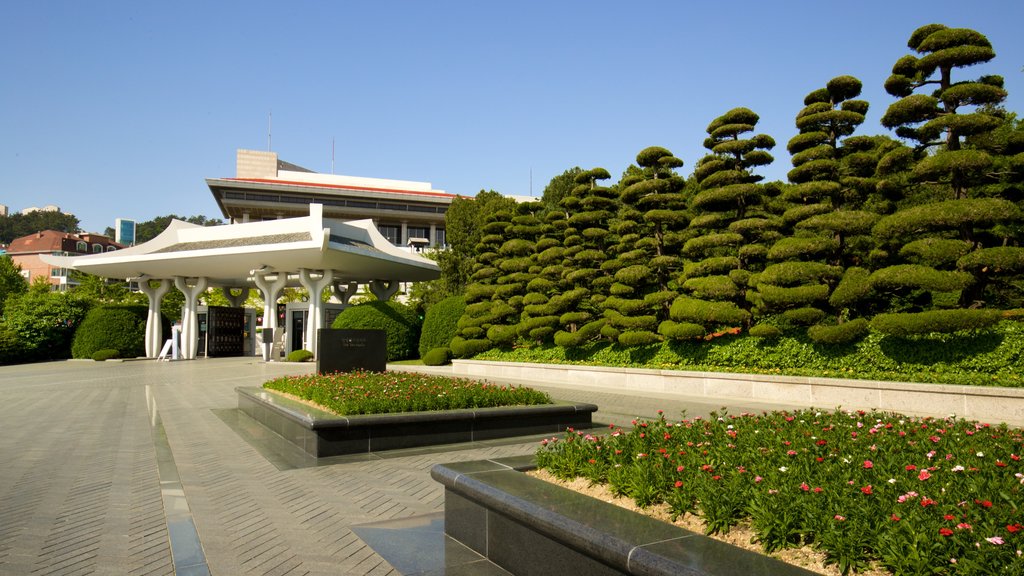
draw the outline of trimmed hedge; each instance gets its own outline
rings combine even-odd
[[[313,353],[307,350],[301,349],[290,352],[285,359],[289,362],[306,362],[313,358]]]
[[[332,328],[343,329],[376,329],[385,330],[386,336],[388,361],[409,359],[415,356],[419,339],[420,325],[418,317],[412,309],[396,302],[388,301],[371,301],[347,308],[338,315],[332,324]]]
[[[455,295],[444,299],[431,306],[426,312],[419,341],[418,351],[422,359],[430,350],[443,347],[447,348],[458,331],[458,323],[466,308],[466,302],[464,297],[460,295]]]
[[[92,354],[91,358],[95,361],[103,361],[120,358],[120,355],[118,351],[114,349],[101,349]]]
[[[72,345],[72,358],[88,359],[101,350],[115,350],[121,358],[133,358],[145,355],[145,336],[148,307],[140,305],[101,305],[89,311],[75,333]]]
[[[422,355],[422,360],[425,365],[430,366],[439,366],[449,364],[452,356],[451,348],[445,347],[439,347],[428,351],[427,353]]]

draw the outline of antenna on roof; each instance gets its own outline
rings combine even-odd
[[[272,150],[272,111],[268,113],[268,152]]]

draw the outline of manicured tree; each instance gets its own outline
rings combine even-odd
[[[606,322],[600,312],[602,304],[607,298],[614,279],[603,266],[609,259],[609,252],[615,242],[615,235],[608,230],[618,209],[618,193],[613,189],[598,185],[598,181],[610,178],[610,174],[602,167],[578,173],[576,179],[576,186],[569,197],[565,198],[563,205],[570,214],[564,234],[564,243],[567,248],[564,269],[565,290],[552,299],[560,313],[560,329],[555,335],[555,343],[564,347],[578,346],[598,337]]]
[[[788,174],[791,184],[781,196],[793,206],[782,215],[786,235],[771,246],[767,254],[770,265],[752,280],[756,287],[754,312],[766,324],[752,331],[756,334],[769,335],[778,331],[772,324],[781,323],[772,316],[781,316],[783,326],[792,324],[808,326],[829,325],[848,318],[856,299],[836,299],[837,309],[830,309],[828,299],[847,267],[862,265],[872,247],[871,228],[881,218],[879,214],[861,209],[876,188],[875,173],[880,154],[893,146],[883,138],[850,137],[863,120],[869,103],[854,99],[861,93],[862,83],[852,76],[838,76],[804,98],[805,107],[796,116],[796,125],[800,132],[787,143],[794,167]],[[812,334],[827,334],[828,341],[835,344],[839,333],[844,333],[846,342],[866,333],[866,323],[862,320],[855,324],[824,332],[819,329],[810,330]]]
[[[916,322],[916,316],[905,316],[907,322],[934,332],[950,332],[977,325],[964,319],[968,316],[995,318],[982,308],[987,306],[985,289],[993,272],[1023,260],[1014,253],[1021,249],[1003,245],[1010,239],[999,231],[1021,220],[1021,210],[1009,199],[983,196],[984,185],[992,183],[993,156],[983,150],[965,146],[965,138],[982,136],[1000,127],[1001,121],[991,109],[1006,98],[1002,77],[984,76],[975,80],[954,81],[953,74],[962,68],[991,60],[996,55],[987,38],[976,31],[933,24],[916,29],[907,45],[921,56],[907,55],[897,61],[885,86],[889,93],[901,99],[891,105],[881,120],[884,126],[895,130],[897,135],[913,141],[917,150],[928,153],[915,164],[910,175],[918,184],[923,202],[917,202],[883,219],[874,228],[874,234],[884,241],[891,255],[900,247],[915,246],[901,255],[902,262],[873,272],[869,281],[873,289],[895,295],[896,313],[935,315],[934,321]],[[970,309],[963,315],[934,314],[931,309],[958,307]],[[878,325],[879,329],[899,322],[899,316]],[[925,88],[929,93],[914,93]]]
[[[609,287],[609,296],[601,303],[607,323],[601,330],[605,336],[614,336],[621,345],[633,347],[660,341],[659,324],[668,319],[669,305],[677,295],[669,284],[683,263],[678,255],[683,230],[688,222],[682,191],[687,183],[673,171],[683,163],[664,147],[648,147],[637,155],[639,170],[627,176],[619,183],[621,207],[615,232],[619,235],[618,251],[607,270],[615,280]]]
[[[493,299],[499,287],[497,280],[502,273],[498,266],[500,259],[498,251],[505,240],[505,234],[512,216],[511,211],[501,210],[484,216],[483,225],[479,227],[482,234],[474,250],[475,255],[473,268],[465,294],[467,306],[463,315],[458,322],[458,331],[451,343],[451,350],[455,357],[469,357],[494,347],[495,343],[487,338],[487,332],[493,324],[501,322],[517,312],[500,299],[496,303]]]
[[[689,228],[700,235],[691,238],[683,245],[682,254],[688,260],[678,280],[683,293],[671,305],[671,322],[662,325],[662,333],[674,338],[691,338],[703,336],[707,331],[747,325],[751,317],[745,297],[750,274],[762,268],[769,243],[777,239],[780,222],[765,210],[766,190],[760,182],[764,177],[752,173],[754,168],[771,163],[774,159],[767,151],[776,145],[772,138],[763,134],[750,136],[760,117],[747,108],[736,108],[717,118],[709,124],[704,145],[711,152],[699,161],[694,173],[698,188],[689,203],[693,216]]]
[[[436,348],[448,348],[452,339],[457,334],[458,322],[465,310],[466,306],[465,297],[461,295],[454,295],[446,298],[428,308],[425,315],[421,332],[418,349],[421,359],[429,352]]]
[[[516,293],[506,292],[502,297],[521,312],[514,331],[522,340],[539,344],[550,340],[558,325],[558,316],[556,307],[549,301],[555,287],[538,280],[544,268],[538,257],[538,242],[544,240],[543,246],[549,246],[557,240],[551,233],[556,229],[551,223],[540,219],[545,207],[542,202],[527,202],[517,205],[516,214],[508,231],[510,237],[498,251],[507,257],[498,267],[509,272],[508,276],[499,278],[499,282],[506,279],[506,284],[520,286]]]

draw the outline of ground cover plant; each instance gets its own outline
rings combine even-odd
[[[817,344],[806,335],[797,333],[772,338],[726,333],[702,340],[669,342],[631,348],[606,342],[599,342],[573,348],[548,345],[489,350],[475,357],[481,360],[599,365],[624,367],[818,376],[893,381],[1016,387],[1024,386],[1020,367],[1024,359],[1024,325],[1014,321],[1005,321],[990,328],[947,334],[901,337],[871,331],[858,342],[839,344]]]
[[[323,375],[286,376],[264,383],[264,388],[284,392],[315,403],[338,415],[373,414],[528,405],[551,404],[548,394],[525,387],[495,384],[467,379],[443,377],[408,373],[392,373],[354,372]]]
[[[664,501],[675,517],[693,513],[701,516],[709,534],[725,532],[741,523],[749,524],[756,540],[766,552],[807,545],[818,549],[846,575],[879,564],[900,575],[949,574],[1024,574],[1024,513],[1022,509],[1024,435],[1021,430],[957,419],[910,418],[889,413],[804,411],[733,415],[714,413],[708,418],[638,421],[628,430],[612,425],[608,434],[594,435],[570,430],[563,439],[544,440],[537,454],[538,466],[563,480],[585,478],[645,507]]]

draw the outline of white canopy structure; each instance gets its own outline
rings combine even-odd
[[[302,285],[311,295],[319,294],[330,285],[345,302],[360,284],[366,284],[379,299],[386,300],[397,291],[399,282],[431,280],[440,277],[440,270],[434,262],[396,247],[380,234],[371,220],[345,221],[324,218],[321,204],[310,204],[310,215],[306,217],[208,227],[175,220],[157,237],[145,243],[118,251],[75,257],[43,256],[51,264],[109,278],[138,280],[141,288],[149,298],[146,350],[148,357],[158,357],[161,341],[160,302],[173,283],[186,296],[182,322],[182,357],[190,359],[196,356],[198,334],[196,313],[198,298],[208,287],[221,287],[234,305],[241,305],[253,284],[263,293],[265,327],[277,328],[276,302],[284,287]],[[311,351],[316,352],[316,330],[321,328],[321,298],[310,297],[306,342]],[[240,295],[232,294],[231,288],[243,289]]]

